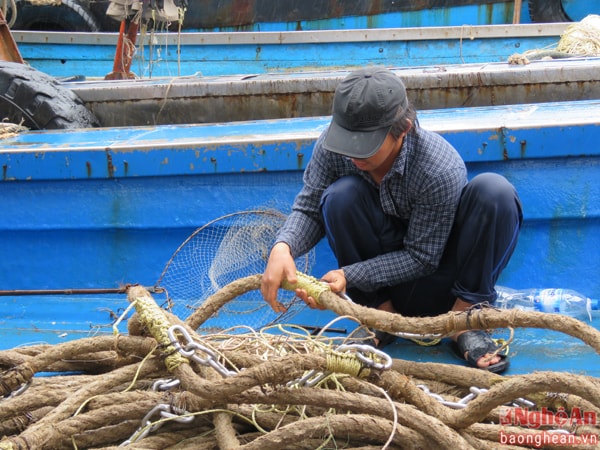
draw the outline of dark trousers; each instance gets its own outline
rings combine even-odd
[[[382,288],[375,292],[364,292],[355,288],[348,288],[347,293],[356,303],[374,307],[390,299],[398,313],[408,316],[429,316],[441,314],[449,311],[457,298],[474,304],[482,302],[493,303],[496,298],[495,285],[500,274],[507,264],[515,248],[522,221],[521,205],[514,187],[502,176],[492,173],[483,173],[472,179],[463,190],[451,234],[438,269],[432,274],[413,280]],[[377,190],[359,176],[345,176],[329,186],[322,196],[321,205],[328,240],[340,267],[366,260],[387,252],[402,249],[402,241],[406,230],[405,226],[399,219],[385,214],[381,208]]]

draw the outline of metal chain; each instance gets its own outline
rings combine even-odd
[[[457,401],[449,401],[444,399],[441,395],[431,392],[427,386],[423,384],[419,384],[418,387],[433,398],[437,400],[442,404],[453,409],[461,409],[466,407],[468,403],[479,395],[487,392],[488,390],[484,388],[480,388],[473,386],[468,390],[471,392],[464,397]],[[535,407],[535,403],[523,398],[514,399],[511,406],[518,406]]]
[[[167,391],[177,387],[180,385],[180,380],[176,379],[159,379],[161,380],[157,380],[153,383],[152,390],[156,392],[157,391]]]
[[[369,345],[353,344],[344,344],[338,346],[335,351],[342,354],[353,353],[356,358],[361,362],[363,368],[372,368],[378,370],[386,370],[390,368],[392,364],[392,359],[388,354]],[[303,377],[289,382],[286,386],[313,387],[333,372],[327,371],[309,370]]]
[[[366,368],[372,368],[378,370],[386,370],[392,367],[392,358],[386,353],[369,345],[359,344],[343,344],[336,347],[336,352],[343,353],[354,353],[357,359],[361,361]]]
[[[0,401],[9,399],[17,396],[21,394],[28,389],[31,384],[31,380],[22,385],[17,389],[13,391],[9,394],[3,397],[0,397]]]
[[[173,325],[168,330],[168,335],[172,345],[174,346],[177,351],[185,357],[205,366],[211,367],[214,369],[224,377],[233,376],[237,372],[228,370],[223,364],[218,361],[218,357],[213,350],[194,341],[188,332],[183,326],[177,325]],[[182,346],[176,333],[180,335],[180,338],[184,341]],[[198,352],[199,352],[207,356],[202,357]]]
[[[194,420],[194,416],[190,415],[187,411],[180,409],[168,404],[158,404],[153,409],[148,412],[141,422],[141,426],[136,430],[130,438],[119,445],[121,447],[127,446],[144,438],[150,433],[155,431],[162,426],[165,422],[160,422],[152,424],[151,418],[157,413],[160,415],[160,419],[167,419],[182,423],[190,423]]]

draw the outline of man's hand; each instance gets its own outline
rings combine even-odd
[[[342,269],[338,269],[327,272],[321,279],[329,284],[331,291],[335,293],[345,292],[346,286],[346,281],[344,273]],[[307,294],[306,290],[302,289],[296,289],[296,295],[304,301],[310,308],[323,310],[326,308],[317,303],[315,299]]]
[[[331,288],[332,292],[337,293],[345,292],[347,283],[343,269],[335,269],[337,270],[332,270],[326,273],[322,278],[322,280],[327,282]]]
[[[265,300],[276,313],[282,313],[286,311],[286,307],[277,300],[277,293],[283,281],[286,280],[292,285],[297,283],[296,267],[288,245],[282,241],[273,246],[269,256],[267,266],[262,277],[261,286],[261,292]]]

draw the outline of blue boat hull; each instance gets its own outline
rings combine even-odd
[[[180,28],[186,31],[286,31],[332,29],[400,27],[416,27],[448,25],[512,23],[515,14],[513,2],[509,0],[423,0],[416,2],[405,0],[388,0],[375,3],[346,0],[319,0],[315,1],[295,0],[284,2],[269,0],[256,0],[250,3],[243,0],[214,1],[206,0],[190,0],[180,20],[165,25],[158,16],[158,28],[176,31]],[[79,9],[71,5],[52,5],[16,3],[16,15],[10,7],[8,17],[12,23],[12,28],[16,30],[107,31],[119,31],[119,20],[106,14],[110,0],[78,0]],[[580,12],[571,7],[568,14],[535,17],[537,22],[576,21]],[[517,13],[522,23],[531,22],[529,2],[525,0]]]
[[[304,118],[214,124],[28,132],[2,142],[1,148],[3,213],[0,219],[0,247],[4,253],[0,265],[0,285],[5,289],[47,289],[108,288],[130,283],[154,286],[172,253],[194,229],[228,213],[273,205],[290,205],[301,184],[302,171],[310,157],[313,142],[328,123],[329,117]],[[596,274],[600,263],[600,148],[596,145],[600,140],[600,100],[422,111],[421,126],[438,131],[458,148],[472,176],[485,170],[504,174],[517,187],[524,205],[525,225],[515,254],[499,283],[516,288],[539,287],[568,287],[599,299],[600,283]],[[126,307],[124,296],[54,301],[46,297],[1,297],[0,331],[5,346],[37,340],[58,341],[97,331],[92,325],[111,323],[111,312]],[[325,242],[318,245],[314,276],[319,276],[336,264]],[[425,350],[403,342],[397,348],[419,360],[446,353],[444,347]],[[597,375],[599,364],[588,364],[583,357],[579,366],[569,360],[570,369]],[[294,320],[306,324],[322,323],[332,317],[312,312]],[[543,342],[549,353],[555,350],[547,334],[522,334]],[[555,364],[563,368],[568,355],[559,352],[561,361],[551,359],[536,369]],[[513,370],[528,371],[541,360],[534,357]],[[563,345],[578,354],[591,356],[567,338]],[[525,355],[527,341],[514,342]],[[81,312],[81,319],[70,320],[75,311]]]
[[[141,78],[184,76],[217,76],[237,74],[255,75],[273,72],[326,71],[375,64],[403,67],[430,66],[453,64],[505,62],[512,54],[555,46],[569,23],[553,23],[549,24],[445,26],[418,28],[391,28],[303,31],[271,31],[224,33],[220,32],[157,33],[150,36],[140,36],[137,42],[137,50],[131,65],[131,73]],[[68,77],[103,78],[112,71],[118,39],[118,33],[82,33],[15,31],[13,34],[24,60],[33,67],[54,77]]]
[[[388,0],[376,2],[359,2],[352,0],[292,0],[284,2],[271,0],[257,0],[250,2],[243,0],[214,1],[208,0],[189,0],[180,21],[174,19],[165,24],[157,16],[158,28],[176,31],[180,28],[185,31],[217,31],[221,32],[258,31],[286,31],[336,29],[417,27],[504,24],[516,23],[578,21],[590,14],[597,13],[592,2],[579,0],[523,0],[520,4],[520,9],[515,9],[516,3],[511,0],[423,0],[417,2],[406,0]],[[80,0],[76,3],[58,4],[16,3],[16,15],[9,4],[9,19],[14,30],[52,30],[93,32],[98,31],[118,31],[119,19],[106,14],[109,0]]]

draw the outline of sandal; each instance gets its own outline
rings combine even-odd
[[[353,344],[368,345],[378,349],[381,349],[395,341],[397,336],[378,330],[372,330],[361,326],[351,333],[348,338],[348,341],[343,343],[348,345]],[[379,342],[376,346],[375,342],[376,338]]]
[[[495,373],[503,373],[509,366],[507,347],[496,354],[502,359],[500,361],[487,367],[479,367],[476,362],[485,354],[496,352],[501,346],[498,342],[491,338],[489,334],[483,330],[469,330],[459,335],[455,343],[455,350],[461,359],[466,360],[472,367],[477,368]]]

